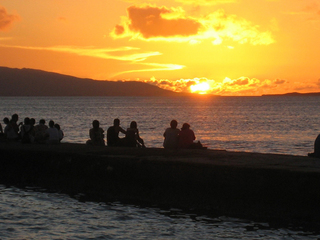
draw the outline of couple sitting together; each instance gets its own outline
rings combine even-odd
[[[107,133],[107,145],[109,146],[113,146],[134,147],[141,147],[145,148],[144,142],[142,138],[139,135],[139,131],[137,128],[137,123],[133,120],[130,124],[130,129],[129,127],[126,131],[121,127],[120,126],[120,120],[118,119],[114,119],[114,125],[108,128]],[[119,138],[119,134],[120,132],[126,135],[125,136],[124,138]]]
[[[197,143],[193,143],[196,138],[194,132],[190,129],[190,125],[188,123],[184,123],[181,129],[181,130],[177,128],[178,123],[176,120],[172,120],[170,124],[170,128],[166,129],[163,135],[165,139],[163,145],[165,149],[194,149],[203,148],[203,147],[199,140]]]
[[[114,119],[114,125],[108,128],[107,133],[107,145],[113,147],[120,147],[118,146],[126,147],[145,147],[143,139],[139,136],[139,131],[137,128],[137,123],[134,121],[131,122],[130,126],[131,127],[126,130],[120,127],[120,120],[118,119]],[[93,128],[89,130],[90,140],[87,141],[87,144],[92,145],[103,146],[105,145],[104,136],[104,131],[100,126],[100,124],[98,120],[94,120],[92,124]],[[124,138],[119,138],[119,134],[120,132],[126,135],[125,136]]]

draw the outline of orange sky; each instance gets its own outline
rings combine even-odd
[[[33,68],[86,78],[101,80],[137,80],[154,84],[163,88],[177,91],[220,94],[218,95],[255,95],[294,92],[320,92],[320,0],[148,0],[144,1],[124,0],[0,0],[0,66],[19,68]]]

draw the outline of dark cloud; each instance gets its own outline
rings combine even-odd
[[[247,85],[249,83],[249,79],[247,78],[242,78],[235,80],[231,83],[229,84],[230,86],[239,85]]]
[[[9,28],[13,23],[13,22],[18,20],[20,16],[8,14],[6,9],[2,6],[0,6],[0,31],[3,31]]]
[[[286,83],[286,80],[277,79],[273,82],[276,84],[277,84],[277,85]]]
[[[189,87],[196,84],[198,82],[194,81],[189,81],[185,84],[188,88]]]
[[[119,25],[116,25],[115,30],[114,30],[116,35],[122,35],[123,34],[125,30],[123,26]]]
[[[275,42],[270,32],[260,32],[258,26],[246,20],[235,15],[228,15],[221,9],[209,14],[205,16],[190,16],[182,8],[176,8],[158,7],[151,5],[144,5],[142,6],[130,6],[127,10],[128,16],[122,18],[121,24],[116,25],[110,34],[114,38],[132,37],[132,39],[149,40],[160,41],[195,42],[199,43],[206,39],[213,39],[212,44],[218,45],[222,43],[224,39],[231,39],[242,44],[247,43],[255,45],[268,45]]]
[[[197,34],[201,25],[200,23],[192,19],[183,18],[179,18],[178,16],[170,18],[165,18],[164,15],[174,13],[173,11],[164,7],[154,7],[148,6],[142,7],[132,6],[128,8],[128,17],[130,21],[129,28],[132,32],[140,33],[145,38],[163,37],[184,36],[188,36]],[[124,31],[119,31],[120,27],[119,24],[115,30],[115,34],[121,35]]]
[[[158,83],[161,85],[166,85],[171,87],[174,86],[173,82],[167,81],[165,81],[163,80]]]

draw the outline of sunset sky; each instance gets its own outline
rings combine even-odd
[[[0,0],[0,66],[16,68],[31,68],[98,80],[136,80],[150,83],[169,90],[224,95],[256,95],[295,92],[320,92],[320,0],[140,0],[80,0]]]

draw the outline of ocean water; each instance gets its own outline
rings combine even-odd
[[[22,121],[24,117],[33,117],[38,121],[43,117],[46,121],[53,120],[60,124],[65,134],[64,142],[84,143],[87,139],[92,120],[98,119],[105,130],[112,124],[114,118],[120,118],[122,127],[127,128],[132,120],[137,121],[140,134],[144,139],[147,147],[162,147],[163,133],[172,119],[177,119],[180,127],[184,122],[188,122],[199,140],[211,149],[221,149],[240,151],[304,155],[313,151],[314,140],[319,133],[320,97],[204,97],[181,97],[168,98],[158,97],[1,97],[0,112],[2,118],[17,113]],[[0,184],[0,239],[320,239],[320,232],[311,232],[304,228],[297,226],[278,227],[268,223],[255,222],[245,219],[230,218],[223,216],[208,216],[203,213],[192,213],[177,209],[162,209],[157,206],[141,206],[118,202],[84,202],[80,196],[70,196],[35,188],[20,189],[12,186],[5,186]]]
[[[302,228],[279,228],[266,223],[259,223],[248,220],[224,217],[225,216],[215,217],[192,213],[187,213],[179,209],[161,209],[156,207],[144,207],[116,202],[109,203],[89,202],[83,202],[69,196],[57,193],[51,193],[45,192],[40,189],[21,189],[0,185],[0,239],[11,239],[105,239],[192,239],[196,240],[203,239],[319,239],[320,233],[306,231]]]
[[[100,121],[100,125],[106,131],[113,123],[113,118],[120,118],[123,129],[129,127],[131,121],[136,121],[142,138],[144,139],[147,147],[162,147],[163,139],[163,134],[172,119],[177,119],[180,128],[184,122],[188,122],[194,131],[197,138],[210,149],[222,149],[234,151],[239,151],[304,155],[313,151],[314,140],[320,132],[320,97],[210,97],[202,96],[200,97],[174,97],[170,98],[162,97],[1,97],[0,114],[4,117],[9,117],[14,113],[18,113],[21,122],[26,117],[34,117],[37,122],[43,117],[47,122],[52,119],[60,125],[65,134],[64,142],[84,143],[88,139],[92,121],[96,119]]]

